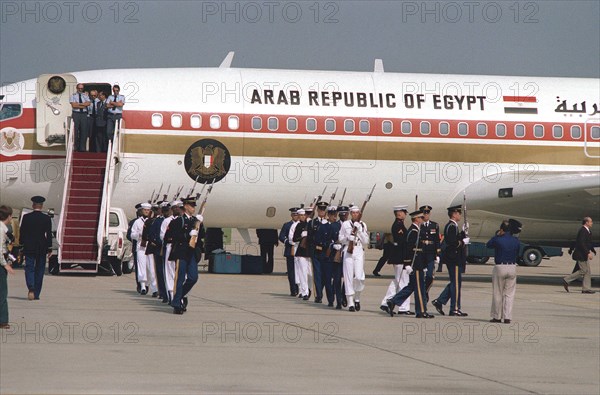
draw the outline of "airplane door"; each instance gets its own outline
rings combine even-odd
[[[594,119],[589,119],[585,122],[584,143],[584,152],[587,157],[594,158],[600,158],[600,119],[596,118]]]
[[[69,102],[69,97],[75,90],[77,82],[76,78],[70,74],[43,74],[38,77],[36,91],[36,136],[38,144],[45,147],[53,145],[65,143],[65,132],[68,127],[70,121],[71,109]]]

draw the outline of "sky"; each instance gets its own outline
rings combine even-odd
[[[98,69],[154,67],[217,67],[229,51],[237,52],[232,67],[372,71],[374,58],[382,58],[387,72],[458,74],[476,74],[600,78],[600,0],[580,1],[320,1],[87,1],[67,0],[45,1],[0,0],[0,84],[4,84],[36,77],[41,74]]]

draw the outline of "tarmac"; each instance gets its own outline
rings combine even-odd
[[[172,309],[149,296],[140,296],[135,290],[134,274],[119,277],[46,275],[40,301],[28,301],[22,269],[9,278],[10,329],[0,331],[0,393],[133,394],[247,393],[332,394],[444,393],[449,394],[600,394],[600,294],[582,294],[579,283],[573,283],[568,294],[561,285],[561,278],[571,271],[573,263],[569,257],[546,259],[537,268],[520,267],[512,324],[490,324],[492,264],[468,266],[463,285],[463,309],[469,317],[440,316],[430,304],[429,309],[437,317],[427,320],[404,316],[389,317],[378,309],[392,277],[393,269],[386,265],[380,277],[370,276],[381,251],[368,250],[366,265],[367,278],[359,312],[342,311],[289,296],[284,260],[278,247],[274,275],[224,275],[201,272],[199,283],[192,289],[187,313],[182,316],[172,314]],[[438,273],[431,292],[434,298],[447,283],[447,271]],[[598,291],[599,257],[592,260],[593,286]]]

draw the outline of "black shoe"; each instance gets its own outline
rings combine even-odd
[[[374,271],[372,272],[373,276],[377,277],[381,277],[381,276],[378,272]]]
[[[158,297],[159,293],[158,295],[158,292],[153,292],[151,296],[154,298]]]
[[[455,311],[450,311],[449,315],[452,316],[460,316],[464,317],[468,316],[468,314],[460,311],[461,310],[453,310]]]
[[[338,310],[341,310],[342,309],[342,305],[341,304],[337,304],[335,308]]]
[[[414,317],[419,318],[424,318],[428,319],[430,318],[434,318],[434,316],[425,312],[425,313],[418,314]]]
[[[309,299],[312,294],[311,288],[310,290],[309,288],[309,290],[308,297]]]
[[[569,292],[569,286],[567,282],[563,279],[563,284],[562,282],[564,289],[567,291],[565,292]]]
[[[386,305],[381,305],[380,308],[380,310],[384,311],[387,314],[389,314],[389,307]]]
[[[504,319],[504,324],[510,324],[511,322],[511,320],[509,319]]]
[[[398,311],[397,314],[400,315],[413,315],[415,314],[409,311]]]
[[[354,306],[350,306],[349,309],[350,312],[355,312],[356,311]]]
[[[141,289],[140,294],[142,295],[146,295],[147,293],[147,289]]]
[[[322,298],[315,298],[314,303],[322,303]]]
[[[183,297],[182,300],[183,310],[184,312],[187,311],[188,302],[188,298],[187,297]]]
[[[309,300],[309,295],[305,296],[301,298],[305,301]]]
[[[500,323],[503,322],[499,319],[492,318],[489,322],[492,323]]]
[[[436,309],[439,314],[443,316],[445,314],[443,310],[443,305],[436,299],[435,298],[432,302],[432,304]]]
[[[333,307],[333,305],[334,307],[333,302],[329,302],[328,305],[328,307]]]
[[[347,307],[347,298],[344,296],[342,300],[342,305],[343,307]]]
[[[387,300],[386,303],[387,303],[388,311],[389,314],[392,318],[394,315],[394,310],[395,306],[393,302],[391,300]]]
[[[585,294],[595,294],[595,291],[591,290],[582,290],[582,292],[580,293]]]
[[[298,298],[303,298],[303,295],[299,293],[297,294],[298,296]]]
[[[174,309],[173,313],[178,315],[182,315],[184,314],[184,310],[180,308],[174,308]]]
[[[357,301],[355,303],[355,309],[357,312],[360,311],[361,307],[360,308],[360,303],[361,302]]]
[[[294,297],[298,296],[298,293],[296,292],[292,292],[291,291],[290,296]]]

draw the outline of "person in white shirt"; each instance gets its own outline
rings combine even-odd
[[[368,247],[369,239],[367,225],[360,220],[361,216],[360,209],[356,206],[350,207],[351,219],[343,222],[340,231],[338,241],[343,247],[343,267],[345,290],[349,312],[360,311],[360,297],[365,285],[364,258],[364,248]]]

